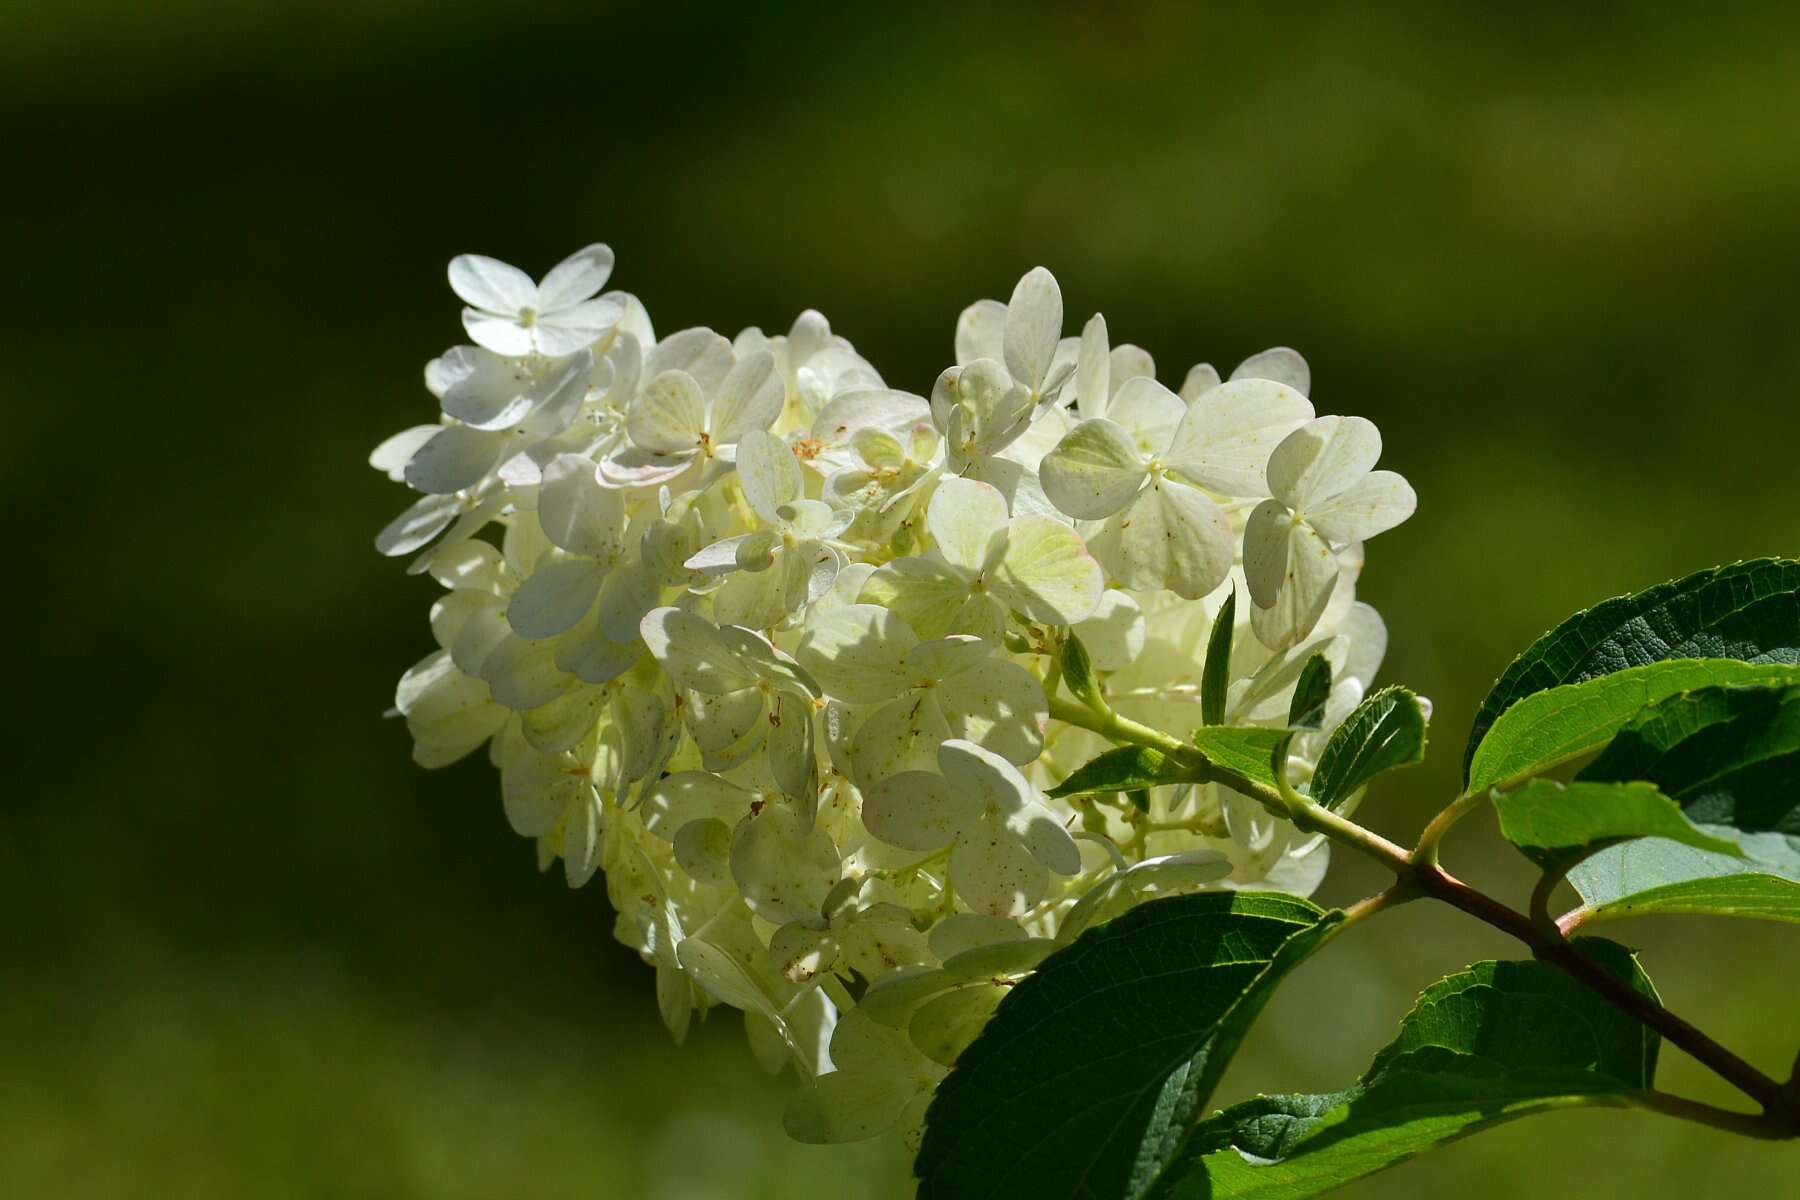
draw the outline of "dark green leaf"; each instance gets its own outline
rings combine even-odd
[[[1543,867],[1573,863],[1601,846],[1629,838],[1658,837],[1711,852],[1735,856],[1739,852],[1735,843],[1709,834],[1693,825],[1675,802],[1649,783],[1560,782],[1536,779],[1513,792],[1497,796],[1494,803],[1502,835]]]
[[[1085,934],[1047,959],[1010,993],[940,1086],[928,1112],[924,1143],[915,1164],[920,1197],[1080,1197],[1102,1200],[1141,1193],[1182,1146],[1254,1016],[1284,974],[1324,941],[1343,917],[1280,893],[1212,892],[1153,901]]]
[[[1215,620],[1209,638],[1203,670],[1201,693],[1202,718],[1204,725],[1213,726],[1224,724],[1233,641],[1235,631],[1236,587],[1234,582]]]
[[[1760,663],[1800,664],[1800,561],[1769,558],[1714,568],[1631,595],[1608,600],[1568,619],[1534,643],[1508,667],[1484,701],[1473,724],[1463,767],[1466,783],[1477,747],[1501,714],[1528,695],[1655,662],[1684,658],[1728,658]]]
[[[1418,697],[1406,688],[1395,686],[1380,690],[1363,701],[1333,733],[1321,755],[1311,782],[1311,798],[1328,808],[1334,808],[1371,780],[1386,771],[1422,762],[1425,753],[1427,721]]]
[[[1271,760],[1276,751],[1293,737],[1291,730],[1258,727],[1206,726],[1194,731],[1193,740],[1198,749],[1217,767],[1272,789],[1277,786],[1271,766]]]
[[[1196,771],[1149,747],[1127,746],[1104,752],[1075,770],[1062,783],[1046,792],[1051,797],[1061,797],[1088,793],[1124,791],[1195,780]]]
[[[1301,671],[1294,694],[1290,702],[1289,726],[1298,729],[1318,729],[1322,724],[1331,689],[1331,668],[1323,654],[1314,654],[1307,661]]]
[[[1714,685],[1800,682],[1800,667],[1782,664],[1750,663],[1729,659],[1684,659],[1650,664],[1532,694],[1504,711],[1481,741],[1471,763],[1467,789],[1474,794],[1495,786],[1505,786],[1528,774],[1536,774],[1601,747],[1642,708],[1675,693]]]
[[[1680,803],[1691,820],[1752,833],[1769,832],[1800,836],[1800,687],[1733,687],[1703,689],[1674,695],[1647,707],[1623,728],[1608,747],[1578,778],[1605,781],[1648,780]]]
[[[1555,968],[1536,962],[1483,962],[1439,982],[1423,993],[1393,1042],[1379,1053],[1361,1081],[1341,1093],[1260,1097],[1225,1110],[1198,1126],[1181,1158],[1148,1195],[1239,1200],[1296,1200],[1317,1196],[1461,1136],[1530,1113],[1582,1105],[1630,1106],[1652,1084],[1658,1047],[1658,1037]],[[1652,996],[1654,991],[1628,951],[1610,942],[1584,938],[1577,944],[1604,966]]]

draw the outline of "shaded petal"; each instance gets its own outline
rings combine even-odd
[[[1288,545],[1287,563],[1279,595],[1273,606],[1252,605],[1251,625],[1259,641],[1271,649],[1283,649],[1295,645],[1312,631],[1330,600],[1339,572],[1338,560],[1330,545],[1305,525],[1293,526]]]
[[[486,432],[463,426],[450,426],[442,429],[419,449],[405,467],[404,480],[418,491],[435,494],[446,494],[464,490],[479,482],[497,462],[507,442],[507,435]]]
[[[1141,376],[1127,380],[1115,393],[1107,409],[1107,418],[1124,430],[1143,456],[1160,456],[1169,445],[1186,412],[1186,407],[1179,397],[1151,377]]]
[[[1201,491],[1165,477],[1153,480],[1129,508],[1111,518],[1090,546],[1113,575],[1126,586],[1137,589],[1166,588],[1191,600],[1213,591],[1228,575],[1235,555],[1226,515]]]
[[[1002,360],[1004,356],[1005,331],[1008,315],[1008,307],[997,300],[979,300],[960,313],[956,328],[954,346],[957,365],[963,366],[980,359]]]
[[[957,837],[958,830],[977,821],[981,810],[979,801],[965,794],[958,794],[944,777],[928,771],[908,771],[885,778],[865,792],[862,813],[863,821],[870,833],[885,842],[905,849],[925,852],[939,849]]]
[[[976,911],[998,916],[1018,916],[1036,905],[1048,891],[1048,871],[1018,840],[996,825],[980,822],[972,829],[959,835],[950,856],[949,877],[958,897]]]
[[[893,698],[915,682],[905,665],[906,653],[919,642],[917,636],[896,613],[878,605],[857,603],[812,617],[794,654],[801,666],[814,676],[829,695],[855,703],[875,703]]]
[[[753,511],[767,523],[778,526],[781,522],[776,509],[804,497],[804,478],[794,454],[783,440],[760,429],[745,431],[738,441],[736,464],[740,484]]]
[[[949,736],[977,743],[993,754],[1017,764],[1033,761],[1042,750],[1044,730],[1048,720],[1048,704],[1039,680],[1028,670],[1002,658],[977,668],[963,671],[942,681],[935,689]]]
[[[624,498],[620,492],[600,485],[593,462],[579,454],[559,455],[545,467],[538,495],[538,520],[548,541],[569,553],[607,561],[617,555],[623,543],[626,520]]]

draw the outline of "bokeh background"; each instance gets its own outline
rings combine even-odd
[[[816,305],[895,382],[922,391],[948,359],[955,312],[1041,261],[1061,278],[1073,327],[1096,307],[1177,381],[1186,367],[1288,342],[1311,357],[1321,409],[1370,415],[1423,500],[1415,520],[1376,542],[1363,589],[1394,633],[1388,672],[1437,699],[1436,752],[1364,810],[1383,831],[1407,837],[1452,786],[1465,726],[1489,681],[1537,632],[1593,600],[1741,556],[1800,551],[1800,336],[1800,9],[1374,6],[1231,12],[1185,6],[738,6],[714,11],[670,5],[9,0],[0,4],[0,407],[0,477],[15,534],[0,892],[0,1189],[7,1197],[888,1197],[910,1193],[899,1147],[799,1148],[778,1132],[784,1081],[761,1076],[726,1016],[675,1049],[657,1024],[648,971],[612,944],[602,889],[570,894],[506,828],[488,766],[415,770],[403,727],[381,719],[397,674],[427,649],[430,584],[375,556],[369,541],[404,498],[363,463],[377,439],[431,415],[419,366],[461,335],[443,263],[469,249],[541,270],[587,240],[606,239],[659,326],[779,327]],[[1516,1123],[1347,1190],[1346,1195],[1770,1196],[1791,1194],[1800,1154],[1644,1115],[1597,1112]],[[1415,906],[1361,928],[1305,969],[1267,1014],[1219,1099],[1348,1081],[1430,978],[1511,946],[1466,920]],[[1772,1073],[1800,1046],[1792,930],[1672,919],[1623,926],[1674,1005]],[[1483,883],[1523,885],[1484,817],[1470,820],[1448,857]],[[1671,1049],[1662,1082],[1724,1104],[1732,1094]],[[1376,880],[1345,863],[1324,898],[1351,900]]]

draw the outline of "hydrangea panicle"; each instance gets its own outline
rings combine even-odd
[[[1369,691],[1387,642],[1380,616],[1354,598],[1366,541],[1409,517],[1416,498],[1399,474],[1376,469],[1380,434],[1362,417],[1316,415],[1308,364],[1286,347],[1251,356],[1225,379],[1203,362],[1171,390],[1142,349],[1112,342],[1102,315],[1065,337],[1063,294],[1049,270],[1033,268],[1009,295],[964,308],[952,334],[953,361],[921,395],[894,388],[814,311],[777,336],[687,328],[658,339],[642,303],[606,287],[614,256],[596,243],[537,280],[493,258],[464,254],[448,270],[469,338],[426,367],[440,416],[385,440],[369,462],[418,496],[375,540],[444,587],[429,616],[436,649],[403,675],[395,696],[421,766],[440,767],[484,747],[499,770],[505,820],[575,887],[603,878],[621,939],[654,968],[657,1006],[676,1041],[713,1007],[741,1009],[758,1061],[804,1077],[785,1122],[794,1137],[823,1142],[918,1130],[932,1091],[1014,981],[1082,930],[1155,896],[1206,888],[1314,889],[1325,870],[1327,848],[1219,783],[1156,786],[1133,802],[1045,794],[1108,744],[1054,716],[1061,643],[1078,635],[1113,710],[1164,729],[1199,725],[1202,666],[1226,597],[1235,593],[1226,723],[1280,727],[1307,659],[1322,653],[1334,672],[1323,730],[1298,737],[1291,769],[1302,785],[1328,734]]]

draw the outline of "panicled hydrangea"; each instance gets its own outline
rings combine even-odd
[[[1353,597],[1365,540],[1410,516],[1415,496],[1400,475],[1375,469],[1381,439],[1366,419],[1315,415],[1305,360],[1287,348],[1256,354],[1225,379],[1202,363],[1171,391],[1141,348],[1112,344],[1100,315],[1066,338],[1059,285],[1042,267],[1025,275],[1006,302],[978,300],[955,323],[954,360],[924,396],[894,389],[813,311],[780,336],[687,329],[659,339],[636,297],[608,292],[612,251],[595,244],[535,281],[504,262],[462,255],[448,269],[469,338],[425,368],[441,416],[383,442],[370,463],[420,495],[376,540],[445,587],[429,616],[437,649],[404,674],[395,697],[422,766],[444,766],[486,745],[510,824],[576,887],[604,878],[620,938],[654,967],[657,1003],[676,1040],[712,1007],[741,1009],[753,1052],[772,1071],[792,1064],[806,1081],[786,1116],[794,1137],[823,1141],[918,1130],[933,1089],[1015,980],[1082,930],[1152,896],[1200,888],[1314,889],[1328,849],[1219,783],[1152,789],[1148,808],[1048,798],[1044,791],[1108,745],[1093,732],[1052,718],[1056,646],[1079,634],[1115,711],[1161,729],[1196,727],[1205,651],[1226,596],[1236,593],[1227,723],[1282,726],[1302,665],[1323,653],[1336,681],[1322,731],[1299,738],[1292,769],[1302,779],[1328,734],[1369,688],[1386,646],[1381,617]]]

